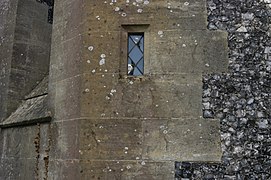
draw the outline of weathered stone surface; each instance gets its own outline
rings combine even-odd
[[[73,77],[82,73],[82,64],[83,60],[82,56],[83,46],[82,41],[82,37],[83,36],[79,35],[75,37],[66,41],[61,44],[57,43],[58,47],[53,47],[51,55],[52,62],[51,60],[50,64],[51,62],[50,73],[51,73],[50,77],[50,81],[54,82],[62,80]]]
[[[124,173],[112,169],[106,173],[102,171],[110,164],[125,161],[135,163],[137,159],[150,161],[154,163],[151,169],[159,167],[159,163],[167,163],[177,160],[208,161],[220,161],[221,154],[218,121],[212,120],[206,122],[202,118],[202,73],[223,72],[227,70],[228,60],[225,51],[227,49],[226,34],[222,32],[207,32],[206,27],[206,14],[205,1],[174,1],[170,2],[160,1],[155,1],[148,4],[136,6],[123,1],[114,3],[98,1],[85,2],[81,1],[67,3],[63,1],[56,2],[55,12],[57,15],[53,32],[52,55],[49,92],[53,101],[52,106],[55,117],[54,132],[60,139],[54,138],[53,150],[57,155],[51,163],[56,166],[64,160],[69,170],[79,164],[82,179],[113,179],[173,179],[169,171],[163,173],[165,176],[138,168],[134,171],[128,171]],[[127,40],[127,32],[145,31],[145,72],[144,77],[127,77]],[[75,170],[67,173],[72,177],[78,177],[79,171]],[[65,178],[62,174],[54,171],[51,175],[57,173],[56,177]],[[212,49],[222,49],[213,56]],[[169,127],[163,131],[159,128],[165,124]],[[170,141],[166,150],[165,137]],[[166,170],[171,169],[164,166],[160,168]],[[80,136],[71,136],[71,132]],[[105,56],[105,63],[100,60]],[[69,157],[75,160],[70,162]],[[192,129],[188,134],[187,129]]]
[[[48,8],[46,5],[39,3],[34,0],[5,0],[0,2],[0,95],[0,115],[1,127],[7,127],[1,129],[0,142],[1,146],[0,174],[0,179],[36,179],[46,177],[45,159],[40,159],[46,157],[45,146],[47,146],[49,137],[48,132],[45,132],[47,125],[42,125],[36,126],[37,123],[42,121],[47,118],[49,119],[50,115],[47,104],[47,95],[40,96],[42,94],[46,94],[47,83],[43,83],[38,89],[29,96],[27,101],[25,101],[25,96],[32,91],[48,72],[49,66],[51,25],[47,23],[47,16]],[[12,125],[17,127],[12,128],[6,128]],[[33,96],[38,96],[40,97],[32,99]],[[24,127],[30,124],[34,126]],[[42,143],[40,140],[41,136],[43,138]],[[39,176],[39,173],[44,174],[43,176]],[[41,135],[41,129],[44,130]],[[20,127],[17,125],[25,125]],[[10,116],[13,111],[14,113]],[[38,119],[41,121],[36,121]]]
[[[25,99],[28,99],[40,96],[47,94],[48,94],[48,76],[46,76],[35,88],[30,94],[25,97]]]
[[[42,179],[42,177],[46,177],[47,172],[46,163],[47,152],[50,147],[50,141],[48,141],[50,138],[50,126],[45,124],[44,125],[40,125],[24,127],[2,129],[1,134],[2,132],[3,137],[1,147],[2,151],[1,156],[0,170],[0,174],[2,179],[27,179],[31,180],[38,179]]]
[[[220,161],[221,154],[220,150],[219,125],[215,120],[206,121],[202,119],[202,73],[225,72],[227,67],[225,32],[207,32],[206,27],[206,15],[205,1],[198,0],[188,1],[136,1],[120,1],[116,2],[95,0],[91,1],[77,0],[57,1],[55,3],[55,18],[53,30],[48,95],[43,95],[47,90],[43,88],[44,80],[27,98],[26,104],[36,103],[28,107],[28,112],[21,106],[9,121],[36,118],[43,114],[45,106],[38,106],[49,100],[48,110],[52,112],[53,120],[50,125],[46,124],[21,128],[20,133],[26,133],[22,141],[6,144],[13,139],[7,139],[7,135],[14,137],[19,136],[14,131],[19,128],[7,128],[2,130],[3,154],[8,158],[2,158],[1,162],[13,164],[12,157],[29,156],[32,162],[28,165],[36,170],[26,172],[25,178],[64,179],[147,179],[174,179],[174,160],[195,161]],[[39,14],[36,4],[31,11],[25,11],[33,0],[19,1],[18,8],[18,16],[16,20],[14,45],[12,45],[13,53],[11,57],[5,53],[5,65],[8,69],[1,69],[2,74],[8,74],[8,78],[2,77],[7,85],[6,91],[15,103],[9,103],[2,108],[16,109],[16,101],[30,92],[47,72],[49,45],[45,36],[50,32],[47,26],[36,19],[46,14],[44,6]],[[144,77],[127,77],[127,33],[132,32],[144,32],[145,41],[145,62]],[[18,178],[21,171],[3,170],[8,172],[5,177]],[[35,142],[35,146],[24,147],[19,144],[23,141]],[[21,161],[14,165],[15,170],[23,165]],[[212,49],[218,49],[213,57]],[[8,147],[14,148],[10,153]],[[24,151],[30,150],[33,154]],[[5,99],[6,95],[0,98]],[[17,147],[22,147],[22,151]]]
[[[143,161],[139,161],[141,160],[135,161],[84,161],[84,160],[80,163],[82,164],[81,175],[80,174],[81,179],[86,180],[90,178],[94,180],[102,179],[107,180],[120,180],[118,179],[125,180],[170,180],[174,178],[174,173],[171,168],[174,168],[174,162],[165,162]]]
[[[7,127],[25,125],[47,122],[51,120],[52,115],[49,109],[48,102],[48,97],[47,93],[48,85],[48,78],[46,77],[25,99],[15,112],[14,112],[6,119],[0,124],[0,127]]]
[[[48,179],[52,180],[56,180],[63,179],[68,180],[81,179],[80,176],[80,165],[79,160],[76,160],[72,159],[70,160],[53,160],[49,162],[50,166],[49,165]]]
[[[221,153],[219,134],[219,121],[214,120],[206,121],[203,119],[196,119],[188,118],[184,119],[160,120],[156,120],[150,119],[146,120],[134,119],[112,119],[94,120],[90,119],[86,120],[81,120],[80,124],[80,146],[79,150],[81,155],[81,159],[88,160],[134,160],[139,159],[155,161],[172,161],[177,160],[204,161],[205,158],[213,162],[220,161]]]
[[[12,56],[13,41],[15,24],[16,20],[16,13],[18,0],[13,0],[15,1],[1,1],[0,4],[1,10],[0,19],[1,23],[0,28],[0,58],[1,56],[0,63],[0,77],[1,81],[0,86],[1,89],[0,94],[1,103],[0,108],[0,120],[2,121],[7,115],[6,116],[7,110],[7,106],[8,86],[10,69]]]
[[[199,116],[202,114],[201,107],[201,96],[202,92],[201,87],[201,76],[193,74],[188,76],[187,74],[167,76],[169,75],[147,75],[144,77],[138,79],[128,78],[119,79],[113,74],[108,73],[102,74],[99,73],[95,74],[90,73],[83,76],[85,80],[84,87],[81,91],[83,92],[82,97],[83,97],[82,101],[81,112],[83,117],[89,116],[97,118],[102,117],[117,117],[121,118],[125,117],[134,118],[161,118],[165,117],[169,118],[187,116]]]
[[[150,53],[151,55],[149,61],[151,62],[146,61],[151,64],[147,70],[149,72],[153,74],[176,73],[186,73],[219,72],[227,72],[228,63],[227,52],[225,51],[212,51],[217,48],[225,49],[227,45],[226,33],[218,32],[209,32],[205,30],[187,31],[183,31],[177,30],[175,31],[164,31],[162,38],[155,32],[151,34],[151,38],[154,43],[150,48]]]
[[[47,122],[51,120],[51,114],[48,108],[47,102],[48,100],[47,95],[43,95],[45,96],[42,96],[27,100],[19,106],[17,110],[13,113],[5,120],[0,124],[0,127],[9,127],[13,126],[26,125],[38,123]]]
[[[143,159],[154,160],[158,161],[165,160],[190,161],[203,161],[220,162],[220,158],[222,154],[221,150],[220,139],[220,134],[218,130],[220,125],[218,120],[211,120],[207,121],[203,119],[184,118],[186,119],[156,120],[158,121],[148,120],[144,120],[143,123],[144,140],[143,143]]]
[[[5,97],[5,103],[2,108],[3,108],[1,115],[6,118],[9,115],[16,110],[24,96],[31,92],[38,83],[36,82],[43,79],[47,73],[48,75],[51,38],[51,24],[47,23],[48,6],[37,2],[34,0],[20,0],[11,2],[7,1],[3,2],[3,12],[7,12],[7,14],[3,13],[2,17],[4,23],[3,30],[1,34],[1,49],[4,48],[0,55],[1,59],[1,78],[8,77],[8,80],[5,81],[5,89],[1,95]]]
[[[142,143],[143,139],[142,128],[142,124],[141,120],[133,119],[105,119],[103,120],[99,119],[95,120],[90,119],[86,120],[81,120],[80,124],[80,159],[87,160],[132,160],[141,159],[142,153]]]
[[[84,92],[81,87],[81,76],[77,76],[77,77],[70,78],[56,83],[53,83],[49,86],[52,86],[52,91],[51,95],[55,95],[55,96],[51,98],[55,100],[52,103],[52,108],[54,112],[54,115],[55,121],[61,121],[69,119],[74,119],[80,117],[81,109],[81,104],[80,100],[83,93]]]

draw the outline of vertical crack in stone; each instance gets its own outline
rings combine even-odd
[[[167,140],[166,135],[163,135],[163,136],[165,143],[165,148],[167,152],[168,150],[168,145],[169,141]]]
[[[45,157],[43,158],[45,166],[44,176],[44,180],[47,180],[48,179],[48,175],[49,161],[49,154],[51,146],[52,137],[51,130],[52,126],[50,125],[49,124],[48,131],[48,145],[46,150],[45,151]]]
[[[39,180],[37,179],[39,179],[39,166],[40,150],[40,125],[38,122],[37,127],[38,129],[37,134],[34,140],[35,150],[37,154],[36,159],[36,164],[35,175],[35,179]]]
[[[94,140],[95,140],[96,145],[97,147],[99,143],[97,138],[95,137],[97,136],[93,129],[89,129],[91,130],[91,134]]]
[[[165,148],[167,152],[168,150],[168,146],[169,142],[167,138],[168,129],[169,125],[169,121],[167,121],[166,125],[166,129],[161,133],[163,133],[163,137],[165,142]]]
[[[192,60],[195,61],[195,57],[196,51],[198,45],[196,43],[193,49],[193,52],[191,54]]]

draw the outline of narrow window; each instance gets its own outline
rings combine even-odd
[[[144,74],[144,33],[128,33],[128,65],[127,69],[128,71],[128,75],[135,76],[140,76]]]

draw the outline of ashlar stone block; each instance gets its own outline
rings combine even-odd
[[[218,120],[211,120],[207,121],[203,119],[183,118],[182,119],[160,120],[155,121],[147,120],[143,121],[144,142],[143,143],[143,159],[160,161],[163,160],[190,161],[200,161],[219,162],[222,154],[220,143],[220,138],[218,138],[220,135],[218,130],[220,125]]]
[[[98,179],[109,180],[170,180],[174,178],[174,162],[167,162],[163,161],[159,162],[137,160],[139,161],[82,161],[81,178],[83,180],[87,180],[90,178],[94,180],[100,180]]]

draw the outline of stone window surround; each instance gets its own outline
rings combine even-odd
[[[121,49],[120,70],[120,76],[123,78],[131,77],[134,78],[142,78],[143,76],[148,74],[150,69],[150,33],[149,28],[150,24],[122,24],[121,27],[121,37],[120,41],[121,45]],[[128,55],[128,34],[131,33],[144,33],[144,75],[142,76],[137,76],[127,75],[127,71],[128,63],[127,59]]]

